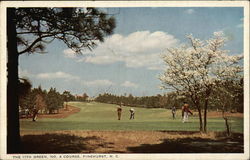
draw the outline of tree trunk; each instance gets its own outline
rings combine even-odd
[[[8,8],[7,11],[7,49],[8,54],[7,71],[8,75],[7,76],[8,81],[7,82],[7,153],[19,153],[20,151],[20,143],[19,122],[19,117],[18,96],[18,58],[17,43],[16,34],[15,13],[15,8]]]
[[[203,132],[203,127],[202,116],[200,106],[199,108],[197,107],[199,115],[200,128],[200,132]]]
[[[210,89],[207,89],[206,92],[206,94],[204,106],[204,125],[203,129],[206,134],[207,131],[207,112],[208,106],[209,98],[211,91],[210,93]]]
[[[231,132],[229,123],[228,122],[228,118],[227,117],[223,117],[223,118],[225,121],[226,128],[227,132],[227,136],[230,136]]]
[[[207,110],[208,104],[208,100],[206,97],[204,108],[204,127],[203,127],[205,134],[207,131]]]
[[[195,106],[198,111],[199,117],[200,132],[203,132],[203,125],[202,116],[200,104],[198,100],[198,97],[193,95],[190,96],[190,97],[193,102]]]
[[[231,132],[231,130],[230,126],[228,122],[228,119],[225,115],[225,106],[223,106],[222,115],[223,119],[225,120],[225,124],[227,133],[227,136],[230,136]]]
[[[66,109],[68,112],[68,105],[66,100]]]

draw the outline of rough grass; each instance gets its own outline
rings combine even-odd
[[[202,134],[198,132],[174,132],[152,131],[48,131],[26,131],[22,133],[22,145],[23,153],[243,153],[243,134],[234,134],[230,137],[226,137],[222,132],[210,132],[207,134]]]

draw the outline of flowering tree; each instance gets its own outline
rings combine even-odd
[[[200,131],[206,132],[207,130],[206,123],[207,125],[207,111],[209,100],[211,93],[215,87],[229,80],[234,80],[239,78],[243,69],[238,63],[243,57],[239,55],[233,56],[228,55],[229,51],[222,49],[225,44],[226,40],[222,32],[215,32],[212,38],[205,41],[195,38],[191,35],[187,36],[187,37],[190,42],[190,44],[183,45],[179,47],[173,48],[169,48],[166,53],[162,57],[167,67],[163,74],[159,78],[162,82],[162,88],[167,89],[176,90],[179,94],[188,96],[191,100],[195,106],[198,111],[199,115],[200,127]],[[202,118],[202,112],[204,113]]]
[[[212,94],[214,94],[209,98],[216,104],[218,108],[218,105],[222,112],[222,117],[224,120],[227,133],[228,137],[231,133],[231,128],[229,116],[225,112],[230,109],[232,112],[232,106],[236,106],[238,107],[235,109],[240,110],[241,108],[242,107],[238,108],[240,106],[244,107],[243,106],[243,79],[240,79],[240,81],[230,81],[230,80],[223,82],[225,83],[220,83],[220,85],[217,85],[214,90]]]

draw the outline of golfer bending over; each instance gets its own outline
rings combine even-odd
[[[130,111],[130,120],[133,119],[134,119],[135,111],[132,107],[129,111]]]

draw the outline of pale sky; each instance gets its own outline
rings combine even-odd
[[[193,8],[181,7],[165,7],[155,8],[116,8],[102,9],[110,14],[114,14],[117,24],[113,35],[106,37],[104,43],[100,43],[93,51],[86,50],[83,55],[76,55],[61,42],[55,41],[48,45],[46,49],[46,54],[21,55],[19,59],[19,77],[28,77],[35,88],[40,84],[44,90],[54,86],[60,92],[67,90],[74,94],[82,94],[85,92],[91,96],[96,96],[101,93],[108,92],[119,95],[126,93],[130,93],[136,96],[143,96],[161,94],[167,91],[158,89],[161,83],[157,77],[163,72],[164,64],[160,57],[167,48],[177,46],[182,43],[187,42],[185,36],[189,34],[193,34],[193,36],[203,40],[207,39],[212,36],[213,32],[223,31],[229,40],[224,48],[230,50],[230,54],[243,54],[243,8],[239,7],[197,7]]]

